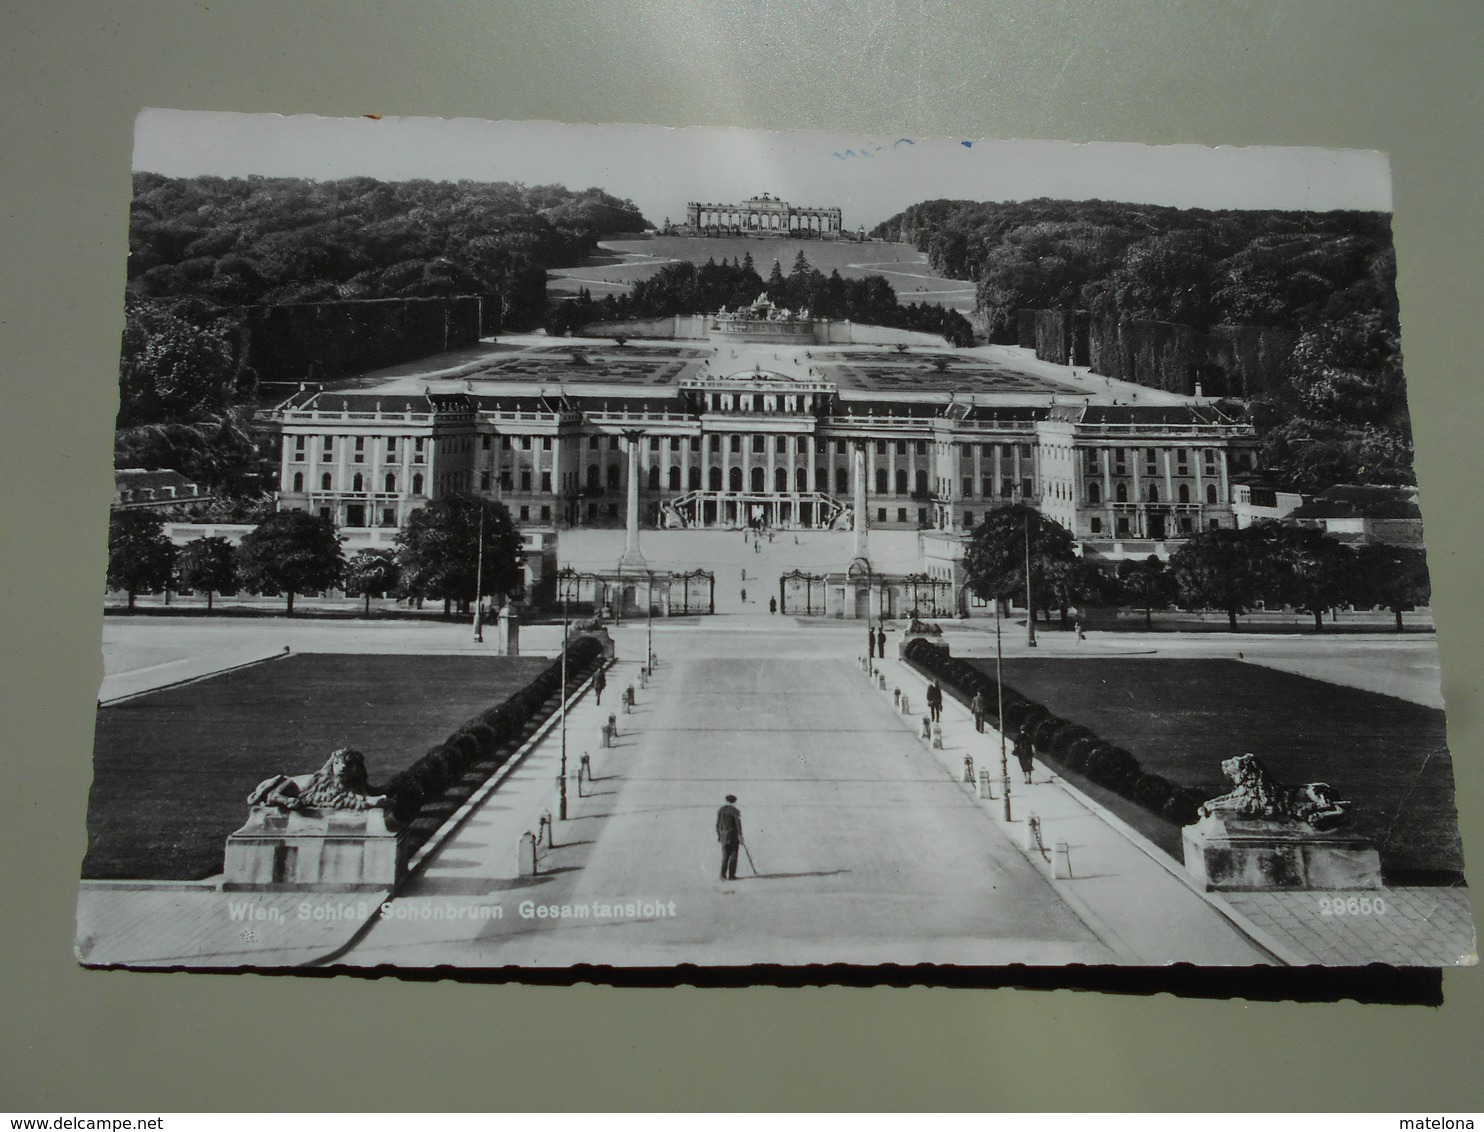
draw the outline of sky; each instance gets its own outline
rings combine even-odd
[[[133,168],[171,175],[346,177],[558,183],[575,190],[596,186],[635,203],[652,223],[683,222],[687,201],[734,203],[766,192],[797,205],[842,207],[846,229],[869,228],[911,204],[928,199],[1018,200],[1039,197],[1119,200],[1205,208],[1361,209],[1391,211],[1389,159],[1379,152],[1298,147],[1211,147],[871,135],[419,118],[335,118],[150,109],[141,112],[136,121]]]

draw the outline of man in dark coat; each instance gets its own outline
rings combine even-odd
[[[593,681],[593,685],[596,695],[595,703],[600,705],[602,694],[606,687],[606,677],[603,669],[600,667]]]
[[[1022,724],[1014,740],[1014,754],[1020,765],[1026,784],[1032,784],[1033,754],[1033,745],[1027,728]]]
[[[717,837],[723,848],[723,853],[720,880],[736,880],[738,851],[742,840],[742,829],[740,812],[735,805],[737,798],[733,795],[726,795],[726,804],[719,809],[716,822]]]
[[[941,712],[943,701],[943,693],[939,683],[936,681],[927,689],[926,698],[932,722],[940,722]]]
[[[987,705],[983,690],[979,689],[975,693],[970,705],[974,718],[976,731],[982,733],[984,729],[984,719],[987,709]]]
[[[885,658],[886,636],[884,626],[881,626],[878,630],[878,658]]]

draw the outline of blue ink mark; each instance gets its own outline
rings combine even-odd
[[[894,148],[903,144],[913,145],[916,143],[911,139],[903,137],[897,140],[894,144]]]
[[[852,148],[847,148],[843,153],[840,151],[834,151],[833,156],[837,159],[843,160],[849,158],[869,158],[875,156],[875,153],[883,149],[883,146],[877,145],[874,150],[863,148],[859,150]]]
[[[972,148],[973,142],[968,140],[963,140],[965,141],[961,141],[961,145],[965,148]]]

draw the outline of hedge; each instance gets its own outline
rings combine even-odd
[[[524,688],[460,725],[443,743],[433,747],[380,788],[391,799],[390,812],[399,822],[412,823],[425,805],[435,801],[477,762],[494,763],[489,772],[499,768],[510,756],[509,744],[518,739],[543,705],[561,686],[561,658],[556,659]],[[580,637],[570,642],[566,654],[569,679],[584,677],[603,657],[602,645],[593,637]]]
[[[1067,770],[1078,773],[1164,819],[1181,826],[1194,823],[1204,795],[1160,775],[1146,772],[1132,753],[1104,740],[1088,727],[1062,718],[959,658],[954,658],[947,647],[919,637],[906,643],[902,657],[920,673],[939,682],[945,691],[968,706],[976,693],[983,692],[989,717],[995,719],[997,729],[1013,731],[1026,727],[1037,753]],[[1001,699],[1003,703],[1003,722],[999,717]]]

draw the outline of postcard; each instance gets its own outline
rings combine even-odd
[[[148,110],[137,119],[99,702],[75,955],[87,967],[501,971],[851,966],[1450,967],[1478,962],[1456,815],[1403,367],[1388,159],[1378,153],[385,118],[340,119]]]

